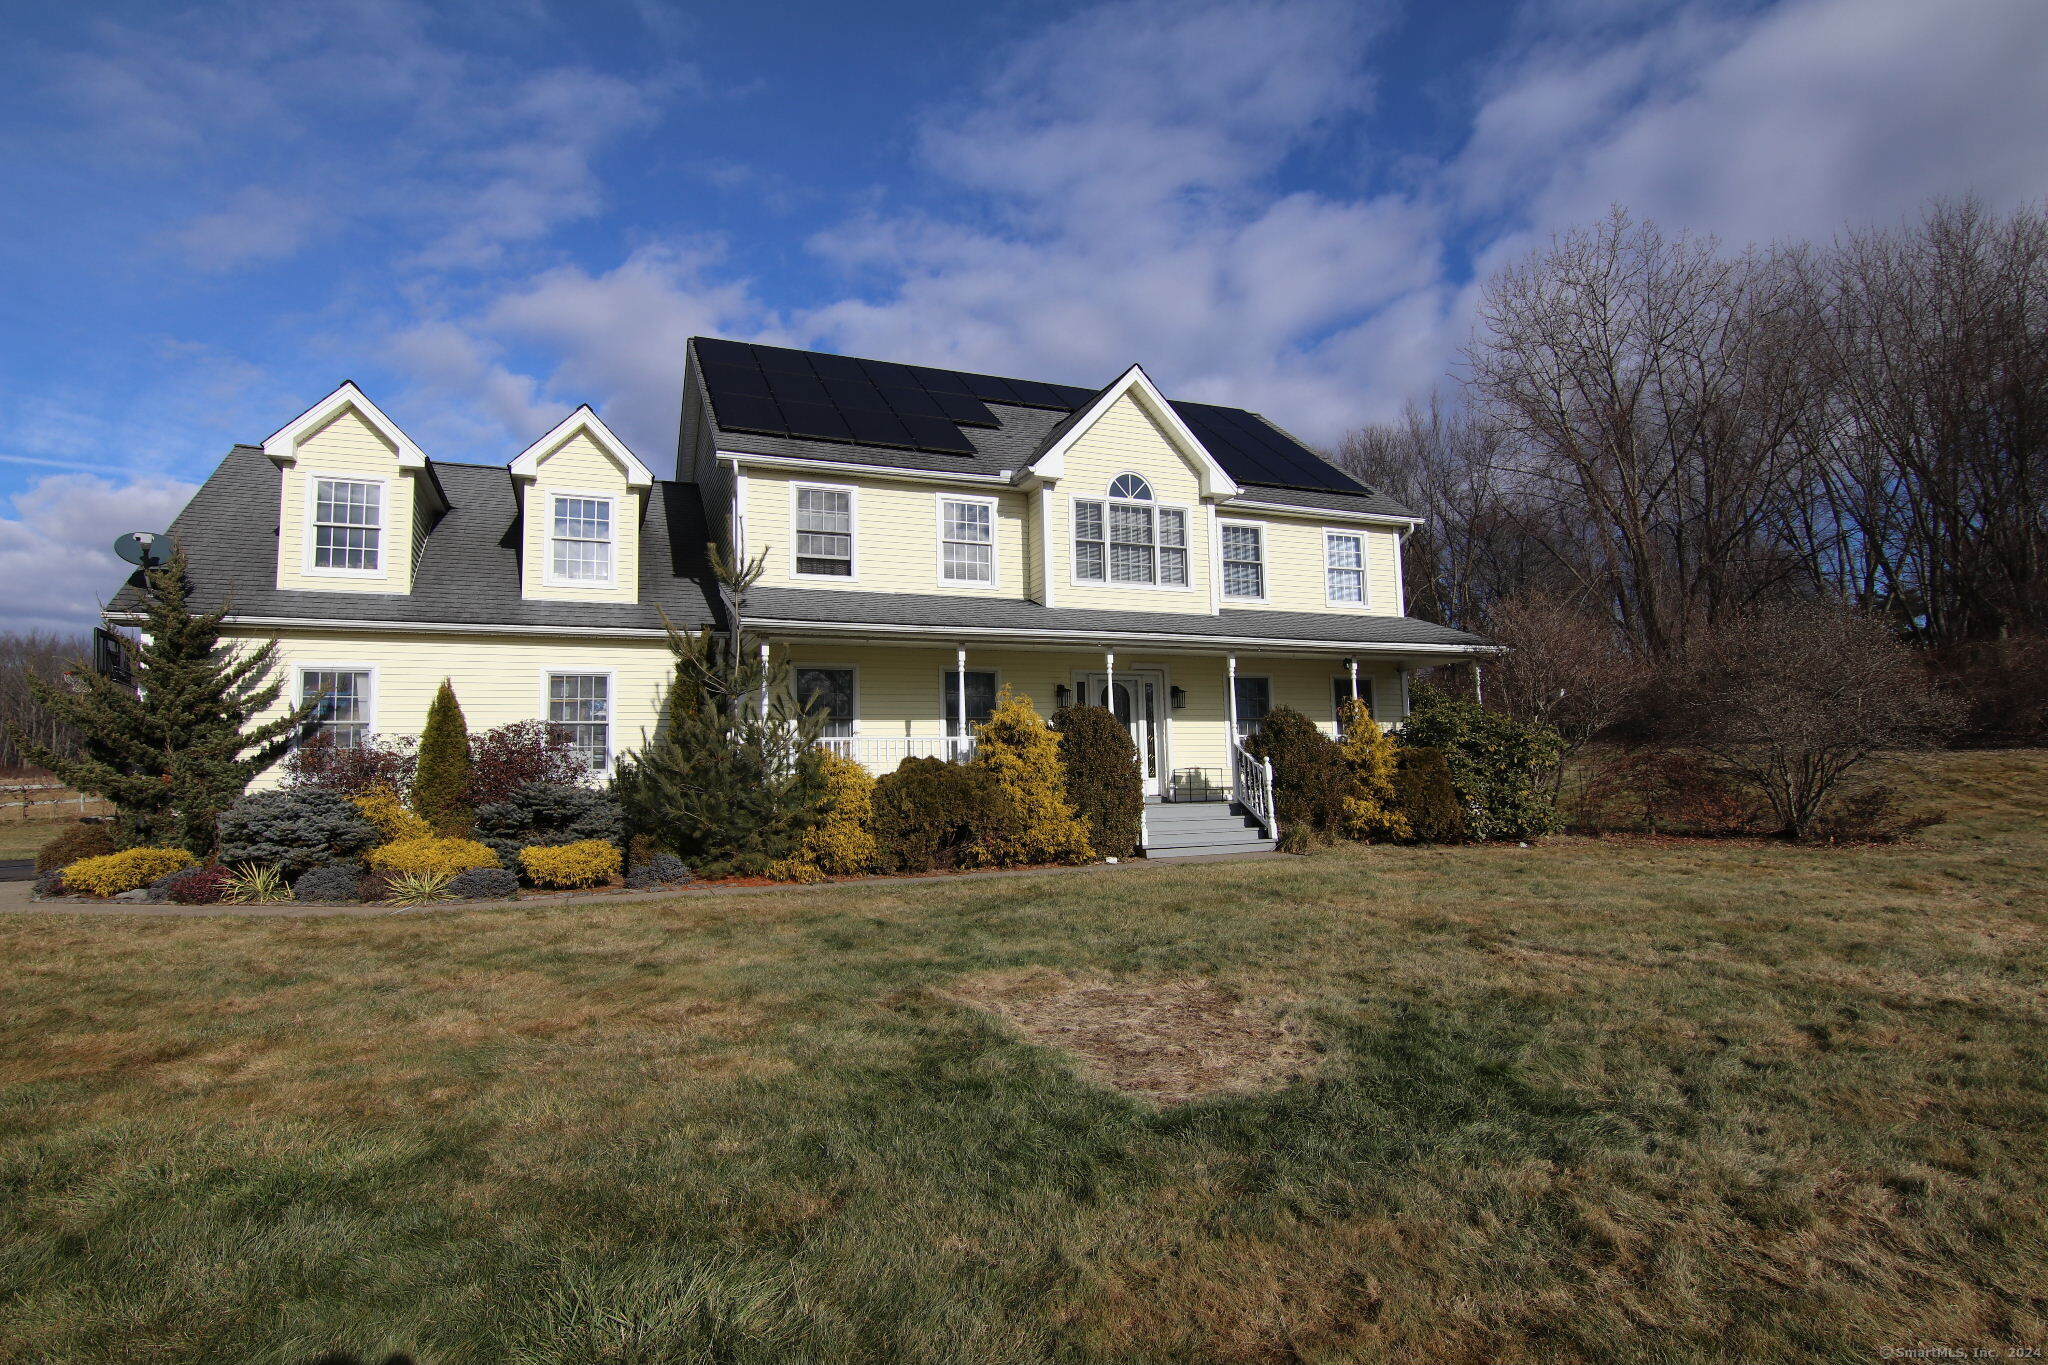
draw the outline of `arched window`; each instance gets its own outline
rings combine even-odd
[[[1153,497],[1152,491],[1148,483],[1140,476],[1128,473],[1119,476],[1110,484],[1109,493],[1110,498],[1131,501],[1151,501]]]

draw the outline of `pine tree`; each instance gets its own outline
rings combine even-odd
[[[1399,840],[1408,838],[1411,830],[1395,796],[1397,748],[1391,735],[1374,720],[1363,702],[1355,699],[1344,702],[1339,717],[1343,737],[1338,743],[1355,788],[1344,802],[1344,831],[1350,838],[1368,840]]]
[[[728,604],[732,629],[684,634],[664,619],[677,668],[656,731],[638,753],[620,759],[613,785],[634,834],[647,837],[705,875],[756,875],[799,851],[806,832],[821,819],[826,787],[823,752],[817,744],[827,717],[798,703],[787,660],[764,659],[743,623],[744,594],[761,575],[761,558],[738,570],[714,550],[712,559]]]
[[[471,761],[467,725],[451,682],[444,678],[428,713],[419,748],[412,797],[413,810],[432,825],[438,833],[452,837],[467,837],[475,820],[469,797]]]
[[[976,846],[978,855],[995,865],[1083,862],[1093,855],[1086,825],[1078,818],[1066,792],[1066,773],[1061,761],[1062,736],[1041,719],[1029,699],[1004,687],[989,719],[978,727],[978,741],[973,763],[992,774],[998,793],[996,824]]]
[[[178,549],[164,565],[143,572],[142,639],[135,653],[135,690],[87,668],[71,670],[69,686],[28,678],[37,702],[83,737],[76,756],[67,757],[15,735],[27,759],[81,792],[102,796],[116,807],[124,839],[134,843],[177,842],[202,857],[215,848],[217,815],[241,796],[251,780],[283,756],[318,703],[307,703],[252,728],[253,720],[277,701],[284,688],[275,673],[277,643],[273,639],[251,650],[222,645],[220,628],[227,607],[201,614],[192,611],[186,555]]]

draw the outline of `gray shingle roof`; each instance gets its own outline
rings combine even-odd
[[[206,610],[228,602],[236,616],[603,629],[659,629],[663,610],[678,626],[693,627],[716,621],[702,512],[694,485],[657,481],[641,526],[640,603],[629,605],[525,600],[521,595],[519,513],[512,478],[505,467],[439,463],[433,466],[451,507],[429,530],[410,595],[282,590],[275,583],[281,473],[259,447],[236,445],[169,528],[189,557],[196,605]],[[109,610],[134,608],[139,574],[118,592]]]

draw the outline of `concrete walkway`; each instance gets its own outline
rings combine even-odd
[[[1122,862],[930,875],[863,877],[818,883],[757,886],[680,886],[661,890],[521,895],[517,900],[451,901],[422,906],[395,906],[383,904],[314,905],[308,904],[189,906],[143,902],[88,901],[65,899],[35,901],[32,881],[0,882],[0,913],[273,918],[339,917],[376,917],[490,909],[621,904],[723,896],[827,890],[843,887],[887,886],[908,889],[924,885],[1094,873],[1115,873],[1161,870],[1203,863],[1273,861],[1294,857],[1275,851],[1243,854],[1203,855],[1151,862],[1139,858]]]

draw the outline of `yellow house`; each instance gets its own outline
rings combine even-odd
[[[826,744],[882,772],[911,756],[964,757],[1003,686],[1027,694],[1043,713],[1070,702],[1110,705],[1131,729],[1148,798],[1146,841],[1150,856],[1272,846],[1270,776],[1241,743],[1274,706],[1294,707],[1334,732],[1339,704],[1357,696],[1386,724],[1406,716],[1410,670],[1484,652],[1483,639],[1405,615],[1399,546],[1418,520],[1261,417],[1235,408],[1169,401],[1136,364],[1098,390],[697,337],[688,343],[676,477],[661,480],[585,406],[502,466],[432,461],[354,384],[345,384],[259,446],[235,446],[170,529],[189,556],[200,602],[227,604],[232,634],[279,640],[295,698],[325,698],[322,725],[344,745],[370,734],[417,734],[440,681],[451,679],[473,729],[533,718],[564,726],[599,772],[652,730],[670,672],[663,625],[735,627],[792,666],[799,691],[828,714]],[[722,603],[708,567],[711,545],[765,567],[741,603]]]

